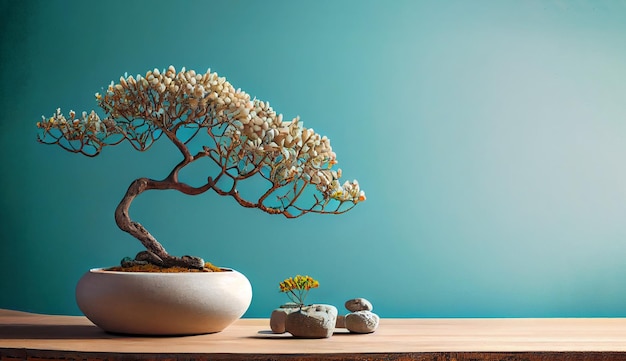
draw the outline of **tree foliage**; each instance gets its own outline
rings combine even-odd
[[[183,69],[179,72],[171,65],[166,71],[149,70],[144,77],[123,75],[117,83],[111,82],[104,94],[96,93],[97,103],[104,112],[103,118],[94,111],[84,112],[79,116],[72,110],[66,117],[59,108],[52,116],[37,123],[39,130],[38,141],[48,144],[56,144],[68,151],[96,157],[106,145],[115,145],[127,140],[136,150],[145,151],[164,136],[176,146],[183,158],[163,180],[141,179],[143,186],[129,191],[120,205],[123,215],[117,221],[121,228],[141,239],[139,235],[120,225],[120,219],[127,217],[128,206],[134,197],[147,189],[175,189],[187,194],[199,194],[211,189],[221,195],[233,197],[240,205],[292,218],[308,213],[344,213],[366,198],[356,180],[340,183],[341,169],[333,169],[337,161],[328,138],[304,127],[299,117],[286,121],[266,102],[255,99],[240,89],[236,89],[224,78],[209,70],[203,74]],[[216,166],[216,174],[208,175],[205,184],[195,187],[180,181],[178,175],[182,168],[202,158],[209,158]],[[251,199],[244,197],[238,190],[239,184],[252,178],[263,178],[268,187]],[[203,143],[198,147],[191,147],[199,138]]]

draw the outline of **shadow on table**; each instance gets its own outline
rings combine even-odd
[[[37,325],[19,324],[17,325],[5,325],[0,328],[0,339],[106,339],[119,338],[120,336],[113,335],[105,332],[93,325]]]
[[[248,338],[265,339],[287,339],[300,340],[304,338],[293,337],[290,333],[284,333],[280,334],[274,333],[270,330],[262,330],[257,332],[257,334],[252,336],[248,336]],[[349,332],[347,329],[335,329],[334,334],[333,332],[333,337],[338,336],[349,336],[360,335],[358,334]]]

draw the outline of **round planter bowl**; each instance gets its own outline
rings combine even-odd
[[[90,321],[107,332],[142,335],[189,335],[219,332],[241,317],[249,307],[252,296],[252,289],[249,281],[243,274],[231,269],[221,272],[146,273],[142,272],[114,272],[99,268],[90,270],[79,280],[76,290],[76,297],[79,308]]]

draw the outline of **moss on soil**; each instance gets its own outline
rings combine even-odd
[[[213,265],[207,262],[203,269],[194,269],[182,267],[171,267],[165,268],[150,264],[142,265],[137,265],[129,267],[125,267],[119,266],[112,267],[105,269],[108,271],[131,272],[145,272],[168,273],[195,272],[221,272],[225,269]]]

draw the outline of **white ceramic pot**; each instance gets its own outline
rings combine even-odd
[[[78,306],[88,319],[105,331],[116,333],[150,335],[187,335],[219,332],[241,317],[249,307],[252,296],[252,289],[249,281],[244,275],[234,270],[222,272],[147,273],[137,272],[120,272],[106,271],[100,268],[90,270],[79,281],[76,290],[76,297]]]

